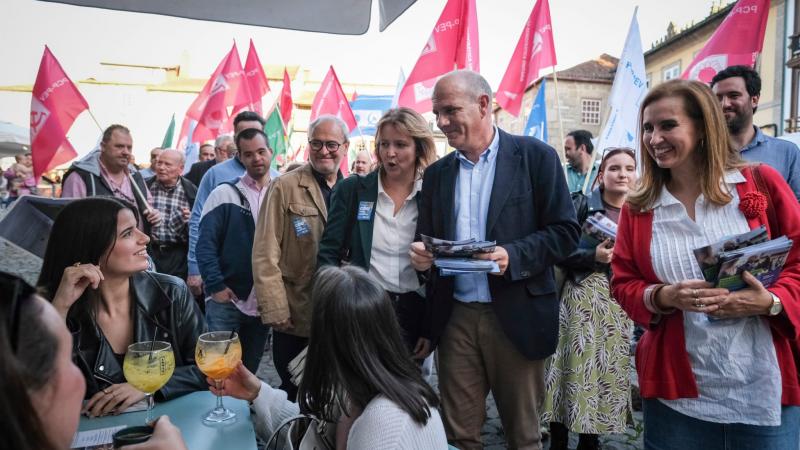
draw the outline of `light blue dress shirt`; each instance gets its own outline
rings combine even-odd
[[[756,133],[754,138],[748,145],[741,149],[741,155],[742,159],[752,162],[760,162],[768,165],[778,171],[790,187],[799,201],[800,199],[800,151],[795,144],[786,140],[766,136],[758,127],[754,127]]]
[[[474,238],[478,240],[486,240],[486,226],[489,207],[495,174],[497,154],[499,149],[499,133],[495,126],[493,139],[489,147],[480,156],[478,162],[474,163],[468,159],[457,149],[456,156],[460,164],[459,172],[457,177],[454,202],[455,206],[456,232],[456,240]],[[464,302],[491,302],[491,295],[489,290],[487,273],[456,275],[455,280],[454,295],[455,299]]]

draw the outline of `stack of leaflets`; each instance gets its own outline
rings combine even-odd
[[[719,287],[734,291],[748,287],[742,278],[742,273],[747,271],[755,277],[766,287],[771,286],[779,276],[793,243],[786,235],[769,241],[766,230],[763,226],[757,229],[739,235],[727,237],[713,244],[693,250],[705,280]]]
[[[499,272],[499,268],[496,262],[487,260],[473,259],[471,256],[482,253],[491,253],[495,251],[496,241],[479,241],[473,238],[459,241],[450,241],[423,235],[421,237],[426,249],[434,254],[434,264],[439,268],[441,276],[447,276],[472,273]]]
[[[582,235],[579,244],[579,248],[588,249],[595,249],[599,244],[608,239],[610,240],[612,246],[616,238],[617,230],[617,224],[602,213],[598,212],[593,215],[588,217],[582,228]]]

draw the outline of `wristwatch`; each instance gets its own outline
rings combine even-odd
[[[776,316],[783,311],[783,307],[780,298],[773,293],[769,292],[772,298],[772,303],[768,311],[768,316]]]

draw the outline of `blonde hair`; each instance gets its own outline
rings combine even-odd
[[[640,124],[643,120],[644,110],[650,105],[665,98],[678,98],[682,100],[684,112],[693,122],[701,136],[700,144],[694,149],[699,165],[698,181],[705,199],[716,205],[725,205],[733,198],[721,182],[726,172],[743,166],[739,153],[731,144],[727,127],[720,105],[711,90],[704,84],[696,81],[672,80],[652,88],[643,101],[639,112]],[[671,179],[670,169],[660,168],[648,151],[644,138],[644,129],[640,126],[639,135],[641,154],[641,175],[637,189],[629,195],[628,200],[633,209],[640,211],[651,208],[659,197],[665,184]]]
[[[380,168],[383,164],[378,147],[381,133],[384,127],[389,124],[394,125],[398,131],[407,135],[412,138],[415,146],[415,158],[417,172],[419,177],[428,165],[432,164],[436,159],[435,145],[432,133],[427,122],[420,114],[413,110],[405,107],[402,107],[388,110],[379,121],[376,127],[375,143],[376,147],[375,152],[376,158]]]

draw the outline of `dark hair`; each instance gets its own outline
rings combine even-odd
[[[354,266],[340,267],[327,266],[319,270],[315,278],[312,293],[313,308],[308,352],[302,380],[299,387],[298,400],[301,410],[332,421],[336,410],[348,411],[348,403],[362,409],[377,395],[383,395],[403,409],[418,423],[424,425],[431,416],[430,407],[438,407],[439,401],[434,391],[423,379],[404,343],[391,301],[377,281],[362,269]]]
[[[240,143],[243,139],[249,141],[253,139],[258,135],[262,136],[266,145],[266,149],[272,150],[269,145],[268,138],[266,134],[262,130],[253,128],[249,128],[241,131],[235,138],[235,144],[238,150],[240,147]]]
[[[719,72],[712,78],[710,86],[712,87],[719,82],[726,79],[736,77],[741,77],[743,80],[747,91],[750,97],[759,96],[761,89],[761,79],[758,73],[750,67],[742,65],[734,65],[726,68]]]
[[[16,276],[0,271],[0,353],[2,357],[0,365],[0,412],[3,418],[2,434],[5,443],[3,447],[18,450],[49,450],[57,448],[47,438],[43,431],[45,427],[34,408],[30,393],[39,390],[51,380],[55,371],[59,343],[58,339],[42,320],[42,304],[37,301],[34,288]]]
[[[114,131],[119,131],[125,134],[130,135],[130,130],[126,127],[122,125],[118,124],[112,124],[104,130],[102,138],[102,143],[106,143],[110,141]]]
[[[575,143],[576,150],[579,146],[584,145],[588,154],[592,154],[594,147],[591,141],[593,137],[592,133],[587,130],[575,130],[568,133],[566,137],[572,137]]]
[[[206,147],[211,147],[213,150],[214,146],[214,145],[209,143],[205,143],[201,145],[200,145],[198,149],[198,152],[202,152],[202,149]]]
[[[237,125],[241,122],[246,121],[258,121],[263,128],[266,123],[265,119],[258,114],[254,112],[250,111],[242,111],[235,116],[233,123],[235,129]]]
[[[48,299],[52,299],[60,283],[64,269],[76,263],[99,264],[102,256],[116,244],[117,220],[119,210],[128,209],[136,216],[135,210],[132,205],[117,198],[100,196],[75,200],[68,204],[57,216],[52,227],[44,257],[41,271],[37,284]]]

